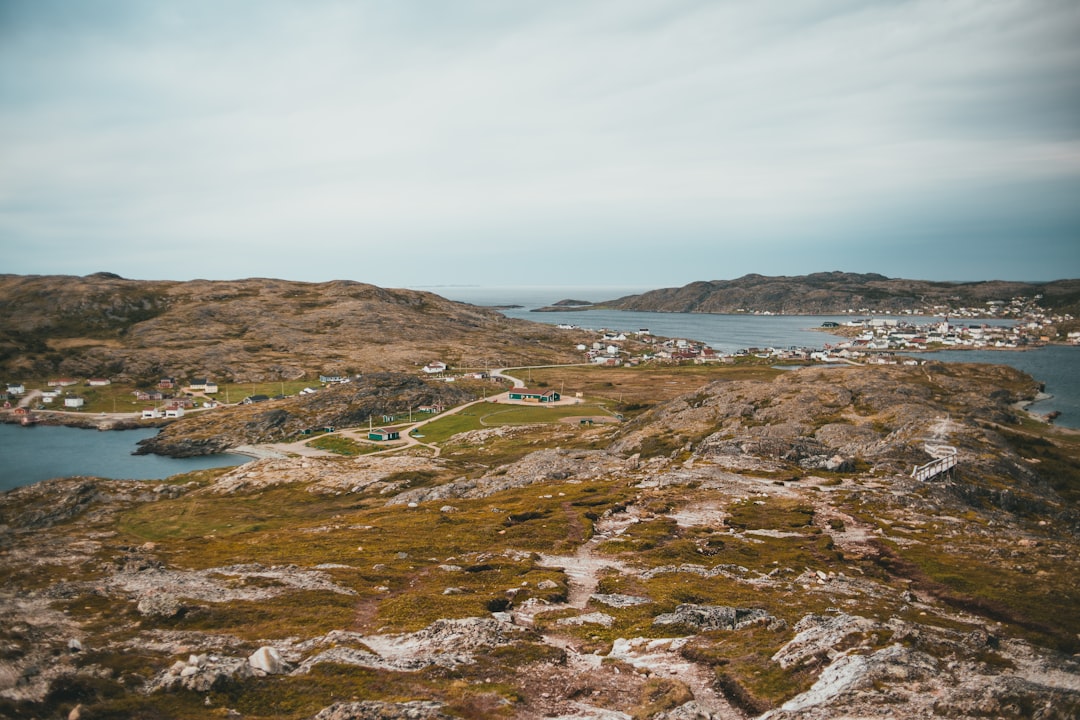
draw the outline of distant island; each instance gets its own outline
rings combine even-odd
[[[535,308],[530,312],[545,312],[568,311],[572,311],[588,309],[594,307],[594,303],[587,301],[571,299],[563,299],[550,305],[539,308]]]

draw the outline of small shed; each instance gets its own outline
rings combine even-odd
[[[400,439],[400,431],[396,428],[376,428],[369,431],[368,435],[368,439],[375,441],[384,441]]]
[[[515,388],[509,391],[508,399],[513,400],[518,400],[526,402],[550,403],[560,400],[560,394],[554,390],[534,390],[526,388]]]

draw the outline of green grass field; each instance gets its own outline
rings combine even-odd
[[[600,415],[609,415],[602,405],[591,403],[562,406],[518,405],[502,405],[491,403],[481,403],[459,413],[441,418],[419,428],[418,433],[424,436],[424,441],[430,443],[443,442],[455,434],[487,427],[540,423],[550,423],[557,422],[566,417]]]

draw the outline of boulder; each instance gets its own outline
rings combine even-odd
[[[283,674],[286,670],[286,665],[277,649],[270,646],[263,646],[253,653],[248,658],[248,662],[253,669],[269,674]]]
[[[152,591],[138,598],[137,611],[144,616],[153,617],[172,618],[182,613],[186,609],[177,597],[169,593]]]

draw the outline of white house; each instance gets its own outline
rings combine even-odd
[[[440,361],[435,361],[428,364],[423,368],[423,372],[429,374],[437,374],[445,372],[448,368],[446,364]]]
[[[164,415],[167,418],[180,418],[184,416],[184,407],[177,405],[173,405],[165,408]]]
[[[83,407],[85,402],[84,398],[75,396],[68,396],[70,397],[65,397],[64,402],[65,407],[78,409]]]
[[[111,380],[106,378],[91,378],[86,381],[89,386],[107,386],[111,384]]]
[[[7,393],[14,395],[21,395],[25,393],[25,386],[20,383],[16,384],[7,384]]]
[[[142,419],[156,419],[162,417],[162,413],[159,409],[155,408],[146,408],[142,410],[141,415]]]

